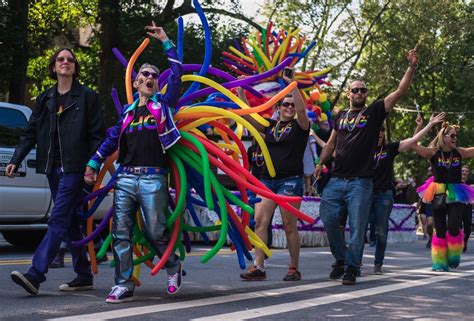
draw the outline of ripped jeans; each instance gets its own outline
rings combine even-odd
[[[304,180],[302,175],[298,176],[294,176],[283,178],[275,179],[269,178],[261,179],[261,182],[274,193],[277,194],[291,196],[303,196],[304,186]]]

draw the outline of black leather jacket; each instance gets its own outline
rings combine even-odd
[[[27,127],[10,161],[18,167],[27,154],[37,145],[36,158],[37,163],[36,172],[47,174],[51,171],[54,160],[54,135],[57,127],[59,131],[59,140],[62,168],[64,172],[83,172],[90,157],[97,149],[105,137],[105,129],[103,119],[103,112],[99,104],[98,94],[78,82],[74,81],[63,111],[59,116],[56,112],[56,100],[57,90],[55,85],[37,97],[35,106]]]

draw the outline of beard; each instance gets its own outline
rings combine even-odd
[[[352,99],[352,106],[356,108],[360,108],[364,107],[365,103],[366,103],[366,99],[362,99],[361,101],[358,101],[354,99],[353,101]]]

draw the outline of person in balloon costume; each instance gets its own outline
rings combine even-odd
[[[158,85],[159,69],[153,65],[146,63],[141,66],[133,84],[138,93],[138,98],[124,112],[122,117],[110,132],[106,139],[88,163],[88,168],[94,173],[84,179],[89,184],[95,183],[100,164],[118,148],[119,154],[117,162],[124,166],[115,184],[114,203],[115,211],[112,224],[113,248],[115,263],[115,285],[105,301],[109,303],[117,303],[132,301],[135,283],[132,279],[133,265],[132,237],[136,212],[140,208],[145,238],[161,258],[169,241],[169,233],[166,227],[166,211],[168,204],[167,162],[165,151],[178,141],[181,137],[174,122],[170,109],[176,105],[181,88],[182,67],[174,47],[162,27],[158,27],[154,24],[146,27],[148,36],[161,41],[171,67],[166,93],[162,95],[158,93]],[[182,269],[178,256],[174,253],[168,257],[165,267],[168,273],[167,293],[172,294],[178,293],[181,285]]]

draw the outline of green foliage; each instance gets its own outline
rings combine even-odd
[[[404,1],[397,1],[392,3],[387,11],[376,25],[377,31],[361,58],[358,68],[365,71],[372,98],[394,90],[407,67],[405,53],[419,42],[420,54],[420,65],[410,90],[399,102],[398,107],[414,109],[415,101],[425,113],[425,122],[433,112],[448,111],[447,120],[452,123],[461,123],[463,128],[458,141],[458,146],[470,146],[474,136],[474,128],[461,113],[471,113],[474,102],[474,93],[471,88],[474,75],[474,39],[472,32],[474,25],[472,10],[468,5],[457,1],[426,1],[422,2]],[[398,157],[395,169],[397,176],[405,177],[413,175],[420,181],[425,174],[427,163],[413,153],[404,153]],[[404,113],[396,111],[390,114],[389,121],[393,140],[399,140],[411,136],[415,126],[416,113]],[[361,8],[363,16],[370,17],[381,8],[376,1],[367,1]],[[436,134],[434,130],[423,143],[426,144]],[[473,114],[466,114],[468,118]]]
[[[369,101],[381,98],[396,89],[407,67],[405,53],[420,42],[420,66],[413,83],[407,95],[401,99],[397,107],[415,109],[415,100],[425,112],[426,122],[431,112],[438,111],[453,111],[457,114],[448,114],[448,121],[462,124],[462,130],[458,142],[458,146],[469,146],[474,138],[474,126],[466,120],[473,116],[474,94],[472,87],[474,75],[474,19],[472,2],[440,0],[414,1],[407,0],[389,1],[368,0],[363,2],[347,1],[289,0],[277,2],[275,6],[266,8],[265,13],[281,27],[299,26],[307,32],[307,37],[318,41],[318,45],[302,69],[310,66],[323,67],[327,64],[334,67],[330,77],[334,85],[330,99],[338,103],[336,108],[345,108],[348,104],[344,91],[350,79],[360,78],[365,80],[369,88]],[[414,121],[416,114],[396,111],[389,116],[388,121],[392,141],[411,137],[415,127]],[[396,175],[404,178],[413,174],[419,181],[425,174],[428,163],[409,151],[397,157]],[[428,138],[422,143],[428,143]]]

